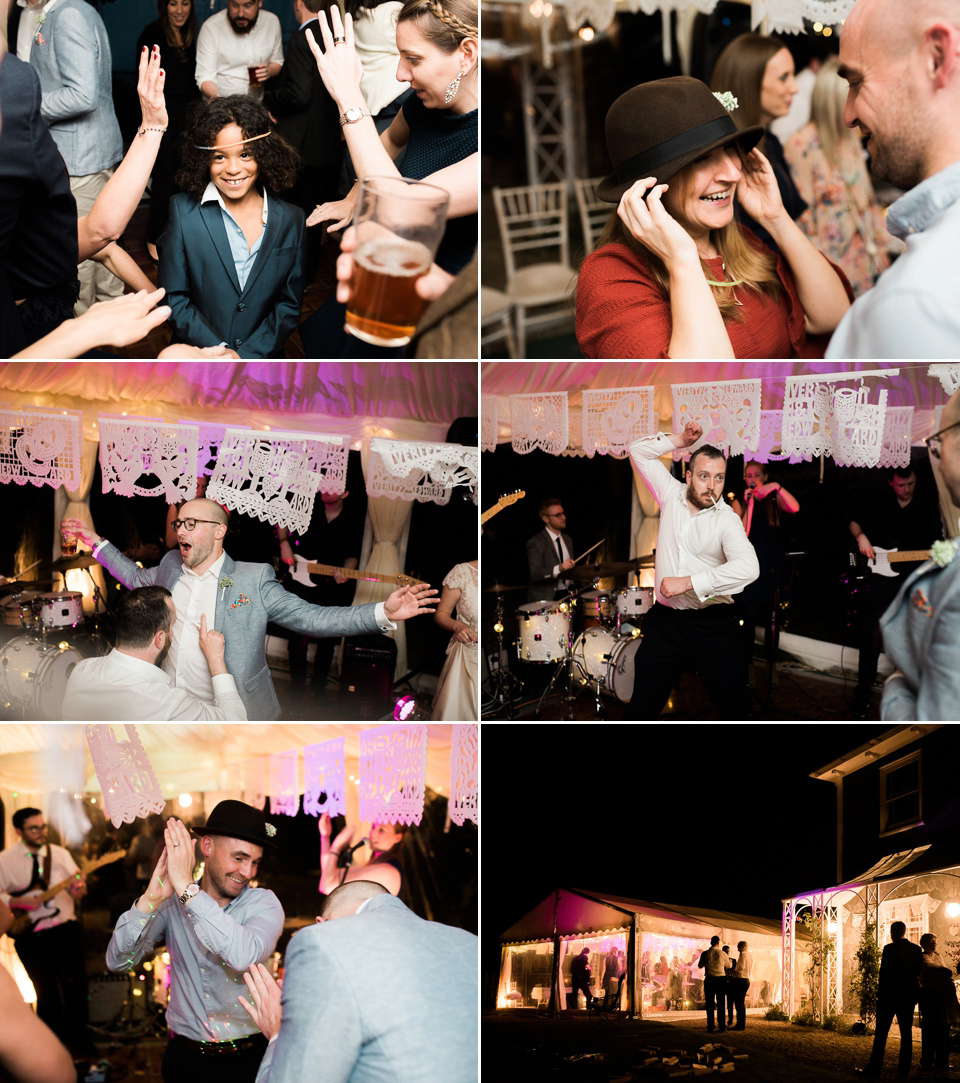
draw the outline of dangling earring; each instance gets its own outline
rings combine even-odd
[[[451,81],[446,89],[444,101],[446,106],[451,103],[458,91],[464,73],[461,69],[455,79]]]

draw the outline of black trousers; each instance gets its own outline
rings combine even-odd
[[[919,1007],[921,1014],[921,1034],[922,1038],[921,1057],[921,1067],[929,1069],[947,1069],[949,1065],[949,1040],[950,1024],[943,1020],[944,1012],[938,1004],[939,996],[937,989],[921,989],[919,996]]]
[[[727,984],[727,977],[715,977],[705,976],[704,981],[704,991],[706,1003],[707,1023],[707,1031],[714,1031],[714,1015],[715,1009],[718,1017],[719,1028],[722,1032],[725,1028],[725,1000]]]
[[[189,1079],[204,1083],[254,1083],[268,1043],[264,1036],[257,1034],[251,1048],[232,1053],[206,1053],[171,1036],[164,1054],[161,1069],[161,1076],[164,1083],[183,1083]]]
[[[696,610],[681,610],[656,603],[643,618],[643,638],[635,658],[635,683],[629,711],[623,718],[633,720],[649,720],[659,717],[686,665],[696,670],[709,694],[720,719],[738,721],[749,717],[750,705],[741,631],[733,605],[719,604]]]
[[[745,1026],[745,1014],[746,1010],[745,1001],[750,983],[748,978],[729,978],[728,996],[732,999],[728,1013],[728,1020],[732,1025],[734,1012],[736,1012],[736,1026],[742,1030]]]
[[[37,996],[37,1014],[53,1031],[62,1043],[74,1054],[82,1054],[90,1050],[86,1031],[88,1012],[87,990],[82,929],[77,920],[71,920],[44,931],[23,933],[15,941],[16,951],[34,986]]]
[[[916,995],[894,997],[881,995],[878,1004],[875,1035],[869,1065],[871,1071],[878,1073],[882,1070],[885,1045],[892,1022],[896,1018],[900,1033],[900,1045],[898,1065],[898,1072],[901,1077],[905,1077],[909,1074],[912,1058],[912,1029]]]

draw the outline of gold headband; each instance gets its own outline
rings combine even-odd
[[[216,151],[230,149],[234,147],[241,146],[251,141],[264,138],[273,133],[269,131],[256,136],[229,144],[221,146],[208,147],[195,145],[195,149],[210,151]]]

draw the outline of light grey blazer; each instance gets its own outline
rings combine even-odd
[[[951,564],[942,569],[932,561],[926,562],[907,578],[895,599],[882,616],[880,621],[885,653],[901,673],[888,679],[884,689],[880,717],[886,721],[952,721],[957,719],[960,706],[960,554]]]
[[[312,1080],[342,1083],[476,1083],[478,1076],[478,939],[467,931],[420,919],[390,894],[371,897],[360,913],[311,926],[296,933],[287,949],[282,997],[282,1020],[278,1037],[267,1048],[256,1083],[301,1083]]]
[[[105,27],[98,12],[84,0],[61,0],[39,28],[31,48],[30,61],[38,73],[42,90],[41,114],[47,121],[71,177],[85,176],[116,165],[122,156],[122,139],[113,104],[111,51]],[[31,19],[35,16],[26,8],[21,18]]]
[[[276,579],[274,569],[268,564],[234,561],[227,555],[222,566],[221,579],[232,579],[232,586],[217,589],[215,628],[225,636],[225,665],[234,678],[250,721],[272,721],[280,712],[265,652],[266,627],[269,620],[285,628],[308,635],[337,637],[379,632],[375,604],[347,607],[313,605],[286,591]],[[96,558],[112,575],[130,589],[157,584],[172,591],[182,573],[182,557],[178,550],[169,551],[158,566],[142,570],[111,543],[106,543]]]

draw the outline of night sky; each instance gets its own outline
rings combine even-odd
[[[836,881],[834,785],[807,777],[812,772],[890,728],[879,724],[687,724],[487,723],[482,728],[482,781],[484,793],[482,921],[485,970],[497,965],[499,935],[559,886],[683,906],[690,905],[780,919],[782,898]]]

